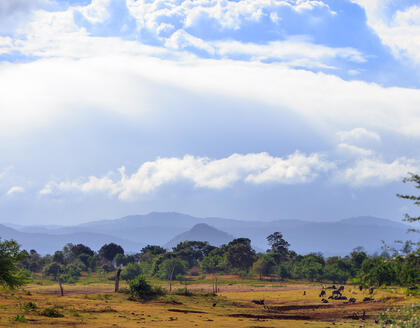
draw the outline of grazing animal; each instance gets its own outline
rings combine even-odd
[[[335,289],[336,289],[336,286],[334,285],[330,288]]]
[[[329,303],[329,301],[323,298],[321,301],[324,303]]]
[[[370,288],[369,289],[369,294],[373,294],[374,290],[374,288],[372,287]]]
[[[319,295],[319,297],[322,297],[326,295],[325,289],[324,291],[323,289]]]
[[[304,291],[303,293],[304,297],[306,295],[306,291]]]
[[[259,305],[265,305],[265,304],[264,300],[252,300],[253,303]]]
[[[333,292],[332,290],[332,295],[340,295],[341,297],[341,292],[338,290],[334,290]]]
[[[332,295],[327,298],[329,299],[334,299],[334,297]]]
[[[342,285],[337,289],[340,291],[344,291],[344,286]]]
[[[363,286],[361,285],[359,285],[359,290],[362,291],[363,290]]]
[[[411,286],[407,289],[412,290],[417,290],[418,288],[418,286]]]
[[[213,305],[211,306],[215,307],[217,303],[213,303]]]
[[[363,302],[372,301],[375,299],[369,297],[365,297],[363,300]]]
[[[355,303],[356,301],[356,299],[352,297],[353,298],[351,298],[347,301],[350,303]]]

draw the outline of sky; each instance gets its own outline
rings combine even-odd
[[[400,182],[409,172],[420,173],[420,6],[418,0],[51,0],[1,0],[0,5],[0,222],[19,224],[45,224],[66,225],[156,211],[177,211],[202,217],[213,216],[255,220],[300,219],[318,221],[368,215],[400,220],[406,212],[415,215],[419,209],[396,197],[396,193],[415,193],[416,189]]]

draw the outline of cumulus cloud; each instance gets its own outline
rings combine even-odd
[[[395,9],[396,4],[404,5],[404,1],[383,0],[379,1],[375,0],[353,0],[365,9],[370,27],[374,30],[381,39],[383,43],[391,48],[395,56],[402,59],[409,58],[416,64],[420,64],[420,6],[417,4],[401,9]]]
[[[230,187],[235,183],[242,182],[256,184],[269,183],[290,184],[307,183],[312,181],[321,173],[332,169],[336,166],[317,154],[305,155],[298,152],[285,158],[274,157],[266,153],[244,154],[234,154],[228,157],[220,159],[212,159],[187,155],[182,158],[159,158],[154,161],[143,163],[136,172],[131,175],[126,175],[124,166],[119,169],[120,178],[116,179],[112,173],[102,177],[91,177],[74,181],[50,182],[40,191],[41,196],[55,193],[76,191],[84,193],[98,192],[116,196],[122,200],[133,200],[144,194],[152,192],[163,185],[183,181],[189,181],[197,188],[206,188],[218,190]]]
[[[408,172],[417,173],[420,167],[420,161],[415,159],[410,159],[402,157],[390,162],[386,162],[379,159],[367,158],[357,160],[354,165],[339,172],[337,176],[337,181],[354,187],[377,186],[392,182],[401,181],[402,178],[406,176]]]
[[[20,186],[14,186],[12,187],[7,191],[7,195],[10,196],[14,194],[21,193],[23,193],[25,191],[24,187]]]
[[[146,0],[127,0],[127,5],[132,15],[136,18],[139,28],[147,28],[151,30],[159,30],[160,25],[170,22],[174,25],[182,24],[185,27],[193,27],[204,22],[209,22],[208,26],[213,26],[212,22],[216,24],[220,28],[237,30],[245,23],[251,21],[258,21],[265,15],[275,15],[279,9],[287,8],[299,13],[321,8],[333,16],[334,12],[323,1],[308,0],[298,0],[294,1],[278,0],[271,1],[261,0],[245,0],[239,1],[217,0],[198,0],[192,1],[188,0],[173,2],[161,0],[151,2]]]

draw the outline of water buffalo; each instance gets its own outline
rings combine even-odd
[[[340,295],[341,297],[341,293],[340,290],[334,290],[333,292],[332,290],[332,295]]]
[[[319,297],[322,297],[326,295],[325,289],[324,291],[323,289],[319,295]]]

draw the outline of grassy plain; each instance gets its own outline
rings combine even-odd
[[[113,283],[105,277],[91,276],[84,277],[75,285],[64,285],[65,297],[58,296],[58,287],[56,283],[44,280],[40,280],[26,286],[24,290],[12,291],[1,290],[0,295],[0,327],[27,327],[31,326],[46,327],[200,327],[304,327],[308,328],[343,327],[378,327],[375,321],[379,313],[390,307],[406,304],[419,303],[419,297],[407,296],[406,289],[396,287],[375,290],[373,296],[350,285],[345,286],[344,296],[357,298],[355,305],[342,301],[331,301],[327,304],[321,303],[319,295],[321,284],[302,282],[276,282],[240,279],[234,276],[224,276],[219,279],[219,293],[217,297],[210,294],[212,281],[206,279],[189,282],[188,289],[193,292],[193,296],[176,295],[174,292],[145,303],[129,300],[129,295],[124,293],[113,293]],[[251,300],[265,300],[265,306],[254,304]],[[363,297],[372,296],[375,301],[363,302]],[[152,282],[166,287],[166,282],[156,280]],[[175,289],[184,288],[185,284],[175,283]],[[122,282],[122,290],[127,286]],[[365,320],[361,319],[365,310]]]

